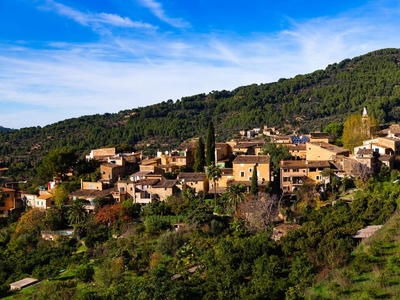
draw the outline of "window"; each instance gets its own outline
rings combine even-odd
[[[310,172],[315,172],[316,170],[316,168],[310,168]]]
[[[251,181],[252,179],[252,177],[248,177],[248,180]]]
[[[243,171],[240,172],[240,177],[245,177],[245,172]]]
[[[320,180],[320,176],[318,175],[314,177],[317,179],[315,180]]]
[[[289,171],[286,167],[285,169],[284,167],[283,172],[288,172]]]
[[[251,172],[252,172],[252,168],[249,168],[248,171]]]
[[[293,172],[299,172],[299,169],[297,168],[293,168]]]
[[[289,182],[290,181],[290,177],[283,177],[283,182]]]
[[[94,189],[94,184],[90,184],[89,187],[89,189]]]

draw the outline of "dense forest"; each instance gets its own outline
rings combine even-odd
[[[380,124],[400,121],[400,49],[383,49],[327,66],[325,70],[318,70],[309,74],[296,76],[290,79],[281,79],[277,82],[239,87],[231,91],[217,91],[185,97],[175,101],[170,100],[154,105],[121,111],[119,113],[87,116],[62,121],[43,127],[33,127],[10,131],[0,131],[0,166],[8,166],[14,161],[34,165],[51,149],[67,146],[72,146],[80,153],[90,152],[90,149],[112,145],[128,145],[135,150],[154,151],[158,149],[166,150],[188,138],[205,134],[209,121],[214,121],[217,141],[224,141],[231,138],[241,130],[266,125],[284,128],[289,134],[294,130],[301,133],[305,133],[322,128],[333,121],[342,123],[349,114],[362,111],[362,107],[367,107],[369,114],[373,114]]]

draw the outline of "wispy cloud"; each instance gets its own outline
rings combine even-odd
[[[60,3],[50,0],[48,0],[45,8],[53,10],[60,15],[68,18],[73,20],[78,23],[84,26],[89,26],[108,25],[116,27],[137,28],[141,28],[150,29],[155,27],[150,24],[143,22],[137,21],[133,21],[127,17],[122,17],[118,15],[114,14],[104,13],[84,13],[80,11]]]
[[[162,7],[162,4],[154,0],[138,0],[138,3],[147,8],[159,19],[164,22],[174,27],[179,28],[185,28],[190,27],[190,23],[186,22],[179,18],[172,18],[168,17],[166,13]]]
[[[287,78],[325,68],[329,64],[382,48],[391,47],[400,47],[400,37],[398,33],[398,7],[381,14],[377,6],[369,13],[364,13],[360,16],[353,13],[344,14],[333,18],[319,18],[300,22],[292,21],[289,27],[279,33],[242,36],[225,33],[195,34],[187,33],[183,36],[175,36],[158,32],[150,37],[108,36],[97,43],[86,43],[82,44],[61,42],[44,45],[38,49],[26,43],[17,45],[0,44],[0,100],[2,106],[17,107],[16,112],[22,108],[35,104],[40,111],[27,117],[18,118],[16,113],[0,111],[1,126],[16,127],[43,125],[64,119],[89,114],[111,112],[148,105],[171,99],[175,100],[184,96],[224,89],[231,90],[239,86],[276,81],[280,78]],[[124,19],[110,20],[97,14],[86,14],[66,9],[64,13],[81,24],[91,26],[99,19],[103,20],[101,24],[125,24]],[[149,4],[157,2],[140,0]]]

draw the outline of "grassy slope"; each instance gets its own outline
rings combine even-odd
[[[400,214],[398,211],[384,226],[371,237],[360,244],[353,253],[351,261],[346,267],[335,270],[324,280],[312,287],[306,294],[306,299],[400,299]]]

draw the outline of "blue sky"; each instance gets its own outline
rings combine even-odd
[[[400,48],[400,1],[381,0],[369,1],[321,1],[317,4],[311,1],[295,0],[280,1],[170,0],[0,0],[0,126],[15,128],[46,125],[69,118],[141,107],[171,99],[176,100],[182,97],[224,89],[231,90],[239,86],[271,82],[324,68],[329,64],[379,49],[391,47]]]

